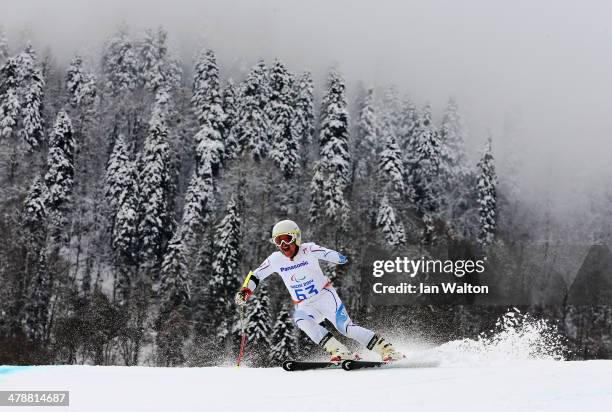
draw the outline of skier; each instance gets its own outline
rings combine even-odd
[[[385,362],[396,360],[404,357],[386,340],[374,332],[353,323],[336,291],[323,273],[319,265],[319,259],[338,264],[346,264],[347,258],[339,253],[312,243],[301,243],[301,232],[297,224],[290,220],[283,220],[273,226],[271,242],[280,250],[271,254],[252,274],[247,287],[242,288],[237,294],[235,300],[237,305],[244,305],[255,290],[260,282],[275,272],[280,275],[291,295],[295,305],[294,322],[313,341],[331,355],[330,362],[336,363],[349,359],[359,359],[358,355],[352,353],[327,330],[320,323],[327,318],[341,334],[357,341],[369,349],[377,352]]]

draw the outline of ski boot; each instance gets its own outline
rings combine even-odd
[[[378,335],[374,335],[374,336],[370,342],[367,346],[368,349],[376,351],[381,357],[383,362],[388,362],[400,360],[405,358],[406,356],[395,349],[392,344],[388,342],[383,338]]]
[[[321,343],[323,349],[331,355],[330,362],[338,364],[345,360],[357,360],[361,359],[358,355],[350,352],[348,348],[331,335]]]

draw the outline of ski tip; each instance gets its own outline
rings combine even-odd
[[[282,368],[286,371],[291,371],[293,370],[293,366],[294,362],[292,361],[284,361],[282,365]]]
[[[353,360],[343,360],[341,364],[342,369],[347,371],[351,370],[351,367],[354,362]]]

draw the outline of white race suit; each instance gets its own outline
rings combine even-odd
[[[248,284],[249,289],[255,290],[259,282],[274,273],[278,273],[284,282],[295,304],[294,321],[298,327],[302,330],[317,344],[321,344],[323,339],[328,335],[328,330],[319,324],[325,319],[329,320],[341,334],[356,340],[365,346],[373,339],[374,332],[354,324],[351,320],[344,305],[329,280],[323,273],[319,264],[319,259],[338,264],[344,264],[347,258],[337,252],[317,245],[313,243],[304,243],[299,246],[296,254],[291,260],[279,251],[272,253],[253,273]]]

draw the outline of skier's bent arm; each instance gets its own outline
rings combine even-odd
[[[257,269],[252,272],[252,274],[247,283],[247,286],[242,288],[237,294],[235,298],[236,304],[241,305],[245,304],[248,299],[253,293],[257,287],[260,281],[265,279],[273,273],[274,273],[274,269],[273,269],[269,259],[266,259]]]
[[[253,293],[258,286],[259,282],[263,280],[275,272],[272,266],[269,257],[256,269],[254,270],[252,275],[249,281],[247,286]]]
[[[347,262],[347,257],[334,250],[330,249],[317,245],[313,243],[310,247],[310,252],[319,259],[333,263],[339,264],[343,264]]]

